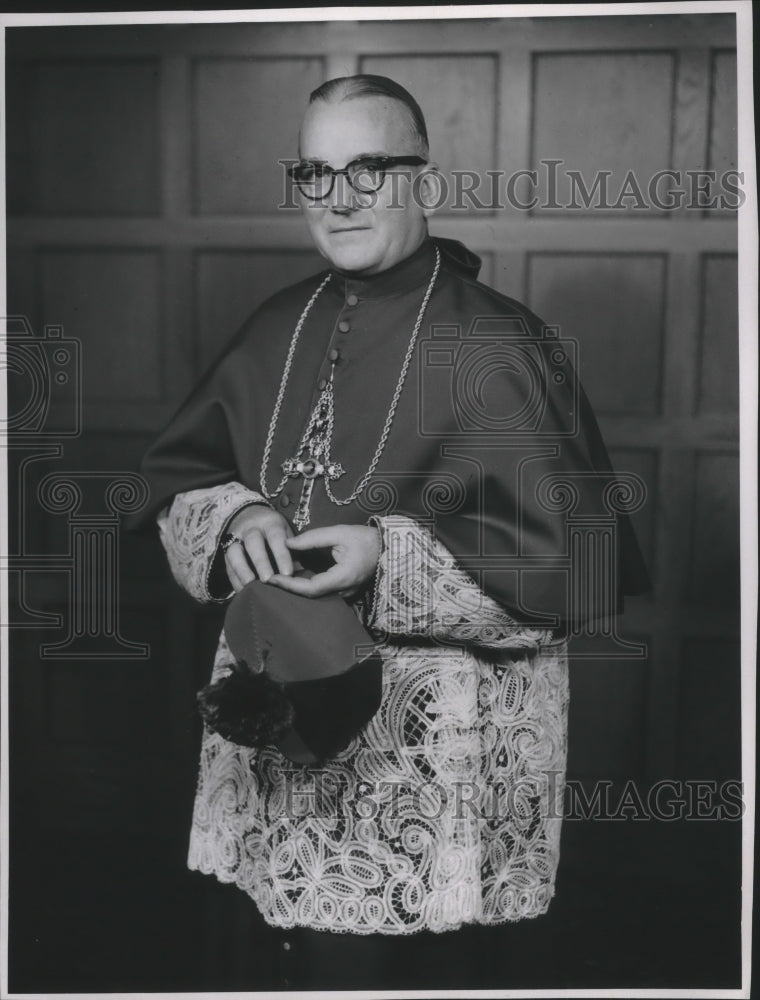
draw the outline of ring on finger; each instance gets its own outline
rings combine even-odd
[[[232,533],[228,532],[223,535],[220,544],[222,552],[226,553],[232,545],[238,543],[243,544],[242,539]]]

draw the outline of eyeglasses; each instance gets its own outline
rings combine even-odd
[[[302,193],[308,198],[316,200],[328,197],[333,188],[336,175],[343,174],[350,185],[357,193],[364,194],[374,193],[383,186],[387,169],[401,165],[416,166],[426,164],[426,160],[419,156],[373,156],[358,158],[350,162],[345,168],[337,170],[322,162],[301,161],[288,169],[288,174],[292,177]]]

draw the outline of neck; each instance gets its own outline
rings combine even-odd
[[[333,268],[329,294],[355,294],[362,298],[378,298],[398,295],[426,284],[430,277],[435,261],[435,253],[433,240],[425,234],[419,244],[403,259],[387,269],[371,274],[341,270]]]
[[[402,268],[407,261],[415,255],[429,238],[429,236],[426,228],[410,249],[409,248],[401,259],[388,266],[377,269],[352,269],[333,267],[331,268],[334,273],[347,278],[370,279],[384,275],[397,269]]]

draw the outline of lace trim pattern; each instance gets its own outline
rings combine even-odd
[[[389,636],[417,636],[490,648],[534,648],[552,641],[552,631],[544,628],[528,628],[517,623],[459,567],[453,555],[427,530],[411,519],[400,515],[372,518],[382,535],[382,551],[375,579],[373,607],[369,612],[367,626]]]
[[[161,540],[166,552],[173,577],[192,597],[202,603],[222,603],[234,595],[231,587],[226,594],[210,594],[209,579],[220,540],[230,521],[239,510],[254,503],[269,504],[263,496],[235,481],[215,487],[177,494],[170,506],[162,511],[157,518]]]
[[[493,924],[536,916],[546,911],[553,894],[558,860],[565,767],[568,694],[566,645],[517,629],[503,612],[485,638],[501,648],[497,656],[477,646],[475,625],[465,647],[383,643],[383,697],[377,715],[343,752],[320,768],[294,766],[273,748],[253,752],[204,731],[187,866],[236,885],[251,897],[269,924],[285,928],[302,926],[339,932],[401,934],[454,929],[468,923]],[[418,536],[412,548],[419,557],[420,590],[401,581],[410,570],[407,555],[397,562],[394,542],[385,550],[376,621],[411,627],[431,625],[435,636],[452,627],[463,636],[468,608],[490,607],[484,594],[475,603],[472,581],[458,570],[447,551]],[[231,657],[222,634],[214,666],[214,677],[227,672]],[[415,535],[414,524],[392,520],[384,537]],[[442,594],[439,614],[450,617],[434,625],[428,593]],[[387,592],[398,597],[403,614],[382,596]]]

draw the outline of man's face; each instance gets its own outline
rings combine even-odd
[[[384,271],[409,256],[422,242],[427,232],[426,213],[413,196],[413,177],[420,169],[401,165],[389,171],[380,190],[371,194],[359,194],[348,184],[345,174],[335,177],[332,192],[322,200],[314,201],[300,195],[312,237],[320,253],[337,269],[368,275]],[[381,97],[365,97],[336,103],[316,102],[308,107],[300,135],[301,160],[320,161],[340,170],[357,158],[368,155],[403,156],[419,154],[419,150],[410,131],[404,108],[399,102]]]

